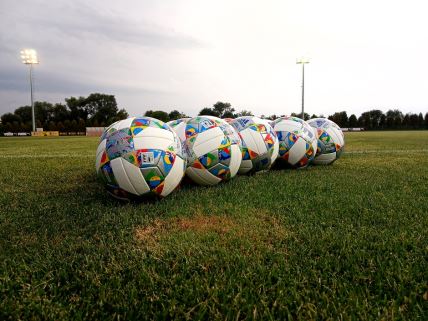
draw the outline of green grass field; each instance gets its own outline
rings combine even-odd
[[[301,320],[320,319],[392,319],[427,320],[428,313],[428,131],[421,132],[370,132],[346,134],[346,154],[331,166],[309,168],[305,170],[276,170],[250,177],[240,176],[227,183],[210,188],[187,186],[158,202],[120,203],[110,198],[96,179],[94,166],[97,138],[0,138],[0,319],[50,319],[54,320],[77,319],[297,319]]]

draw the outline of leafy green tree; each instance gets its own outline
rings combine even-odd
[[[366,129],[379,129],[379,125],[381,120],[382,113],[383,114],[381,110],[372,110],[362,113],[358,120],[359,120],[360,125]]]
[[[358,120],[355,114],[353,114],[349,117],[348,122],[348,126],[351,128],[355,128],[359,126],[358,124]]]
[[[109,95],[97,93],[92,93],[85,99],[82,108],[87,114],[88,118],[80,117],[85,121],[89,120],[89,124],[92,124],[95,120],[99,123],[103,122],[106,123],[111,123],[114,119],[119,111],[116,100],[114,95]]]
[[[155,111],[151,110],[147,110],[144,115],[148,117],[150,117],[158,119],[164,122],[168,122],[170,119],[169,120],[169,115],[167,112],[158,110]]]
[[[36,120],[40,121],[42,126],[43,127],[46,123],[46,126],[48,122],[53,119],[53,106],[51,103],[44,101],[36,101],[35,103],[34,101],[35,116]]]
[[[73,119],[71,122],[71,131],[76,132],[80,131],[79,130],[79,126],[78,123],[76,119]]]
[[[14,114],[20,117],[23,122],[32,121],[32,110],[31,106],[24,106],[17,108],[14,112]]]
[[[234,114],[235,110],[236,109],[232,108],[230,103],[226,103],[218,101],[218,102],[213,105],[213,110],[217,112],[218,113],[220,118],[234,118],[235,116]]]
[[[301,113],[297,113],[293,112],[289,115],[291,116],[301,118]],[[304,113],[304,120],[308,120],[310,119],[310,115],[308,113]]]
[[[177,110],[174,110],[172,111],[168,114],[169,120],[174,120],[182,118],[185,118],[190,117],[185,114]]]
[[[409,124],[411,129],[417,129],[419,125],[418,116],[419,115],[415,114],[410,113],[409,118]]]
[[[15,133],[20,132],[21,130],[21,126],[19,122],[18,121],[14,121],[10,124],[12,125],[11,127],[11,131]]]
[[[424,121],[425,125],[425,129],[428,129],[428,111],[425,115]]]
[[[126,110],[122,108],[122,109],[119,110],[114,118],[114,121],[122,120],[128,118],[129,115],[128,114]]]
[[[418,129],[423,129],[424,127],[424,119],[422,113],[419,113],[418,118]]]
[[[67,108],[67,106],[60,103],[58,103],[54,105],[52,111],[52,117],[55,122],[62,122],[66,120],[66,119],[70,119],[70,112]]]
[[[55,122],[51,120],[51,121],[48,122],[47,126],[47,130],[52,131],[53,131],[57,130],[57,126]]]
[[[403,119],[404,118],[402,113],[400,110],[396,109],[392,110],[391,109],[386,112],[386,128],[391,129],[397,129],[401,128]]]
[[[238,117],[247,116],[254,116],[252,112],[247,110],[243,110],[239,112],[234,116]]]
[[[348,127],[348,117],[346,111],[342,111],[340,112],[336,112],[332,115],[327,118],[334,122],[340,127],[344,128]]]
[[[263,119],[274,120],[280,117],[275,114],[268,116],[262,115],[259,117]]]
[[[216,111],[211,108],[207,107],[203,108],[199,113],[199,115],[206,115],[211,116],[220,117],[220,116]]]
[[[8,123],[12,124],[14,122],[22,122],[22,120],[20,116],[12,113],[6,113],[1,116],[1,120],[3,124],[7,124]]]
[[[66,119],[64,122],[64,131],[68,132],[71,131],[72,131],[72,127],[71,122],[69,119]]]
[[[31,132],[32,130],[32,121],[28,121],[24,123],[21,123],[21,130],[24,132]]]
[[[88,111],[84,108],[85,102],[85,97],[79,97],[77,98],[75,97],[65,98],[66,105],[70,112],[70,120],[75,120],[79,118],[86,119],[84,120],[88,119],[88,115],[89,115]]]
[[[63,132],[65,131],[65,127],[64,125],[60,120],[57,124],[57,129],[58,131]]]
[[[215,116],[221,118],[234,118],[236,117],[235,113],[234,115],[235,109],[231,107],[231,104],[222,102],[218,101],[220,102],[215,103],[212,108],[204,107],[199,113],[199,115],[206,115]]]
[[[407,115],[404,115],[402,123],[402,128],[405,129],[409,129],[411,124],[410,123],[410,114],[405,114]]]
[[[385,129],[386,127],[386,115],[382,113],[381,117],[380,118],[379,125],[379,129]]]
[[[86,128],[86,124],[85,119],[84,121],[81,117],[77,122],[77,131],[81,132],[85,132]]]

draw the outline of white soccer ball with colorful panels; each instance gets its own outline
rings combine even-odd
[[[148,117],[133,117],[115,123],[106,129],[102,136],[97,150],[96,163],[96,171],[104,182],[109,193],[120,199],[130,199],[136,197],[151,195],[167,196],[178,186],[182,179],[186,165],[186,160],[183,154],[180,140],[175,132],[162,121]]]
[[[222,181],[228,180],[234,177],[237,173],[241,164],[242,159],[240,138],[232,126],[225,121],[219,118],[211,116],[200,116],[188,119],[182,119],[168,123],[176,132],[182,142],[187,161],[186,175],[194,182],[201,185],[215,185]]]
[[[317,152],[312,164],[321,165],[326,165],[332,163],[339,158],[343,151],[345,143],[344,139],[344,135],[342,131],[338,125],[332,121],[328,119],[322,118],[315,118],[308,121],[308,124],[314,128],[316,132],[317,142]]]
[[[243,116],[229,121],[233,128],[237,131],[241,141],[242,161],[239,170],[239,174],[253,173],[269,169],[275,161],[278,155],[279,145],[277,136],[272,127],[267,120],[252,116]]]
[[[330,164],[339,157],[343,150],[344,144],[343,133],[336,124],[323,118],[306,121],[296,117],[282,117],[272,122],[252,116],[247,116],[226,120],[211,116],[200,116],[192,118],[183,118],[166,123],[150,117],[132,117],[115,123],[106,129],[101,138],[96,155],[96,172],[103,181],[109,193],[117,198],[127,200],[151,195],[165,197],[178,187],[185,173],[195,183],[201,185],[214,185],[231,179],[237,174],[248,174],[269,169],[276,160],[281,167],[303,168],[311,164]]]
[[[287,167],[296,168],[303,168],[308,166],[314,158],[317,150],[317,139],[313,129],[307,122],[297,117],[282,117],[275,120],[272,125],[277,135],[279,142],[279,153],[278,162]]]

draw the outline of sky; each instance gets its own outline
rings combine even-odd
[[[196,115],[201,108],[211,106],[218,101],[230,102],[236,110],[251,110],[255,115],[288,114],[301,111],[301,65],[296,64],[296,58],[305,57],[311,62],[305,66],[305,111],[310,114],[327,115],[343,110],[358,115],[370,109],[400,109],[404,112],[428,113],[428,20],[426,16],[428,5],[424,0],[361,0],[357,1],[339,0],[310,1],[268,0],[263,1],[241,0],[198,0],[80,1],[0,0],[0,115],[30,103],[28,67],[22,64],[19,53],[24,47],[37,50],[40,62],[35,68],[35,99],[57,103],[71,96],[86,96],[95,91],[115,95],[120,108],[125,108],[130,115],[142,115],[148,109],[172,110],[177,109],[189,115]]]

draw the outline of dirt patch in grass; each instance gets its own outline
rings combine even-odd
[[[190,246],[205,241],[224,247],[231,248],[235,247],[242,248],[242,244],[245,244],[247,249],[260,250],[272,249],[281,241],[289,237],[290,234],[277,218],[264,211],[255,210],[248,213],[248,217],[244,218],[229,217],[222,215],[205,215],[198,213],[193,216],[189,217],[162,219],[155,219],[150,225],[143,227],[137,227],[135,230],[135,236],[138,242],[148,250],[157,252],[163,248],[162,243],[174,244],[174,242],[163,242],[170,240],[176,240],[179,242],[183,242],[181,237],[186,234],[195,242],[189,242]],[[215,239],[205,240],[207,236],[215,236]]]
[[[200,214],[191,217],[164,219],[155,219],[152,224],[145,227],[136,228],[135,233],[137,239],[145,243],[152,243],[167,235],[174,233],[184,232],[188,231],[196,233],[211,233],[224,234],[230,232],[231,228],[236,226],[236,222],[229,218],[222,216],[215,215],[211,216],[204,216]]]

